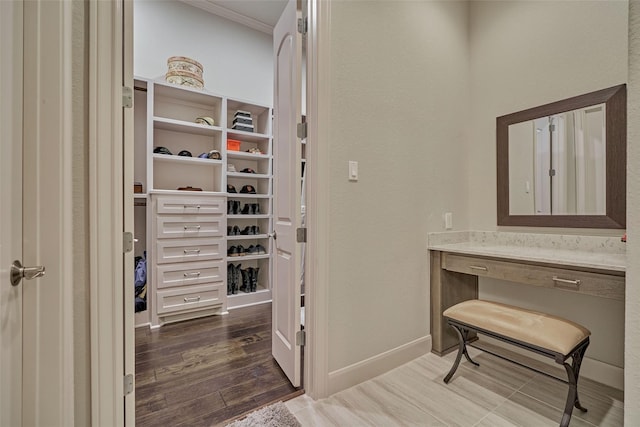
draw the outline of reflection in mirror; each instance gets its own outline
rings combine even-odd
[[[509,211],[511,215],[606,215],[606,159],[605,140],[606,136],[605,103],[593,106],[547,116],[515,124],[509,125]]]
[[[497,163],[497,225],[502,226],[572,227],[581,228],[626,228],[626,84],[612,87],[498,117],[496,121]]]

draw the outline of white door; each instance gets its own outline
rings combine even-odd
[[[300,347],[296,342],[296,337],[301,328],[300,321],[300,254],[301,246],[296,241],[296,228],[300,226],[301,170],[301,150],[295,127],[301,120],[301,37],[297,30],[298,13],[295,0],[290,0],[274,29],[274,138],[274,228],[276,235],[275,244],[274,271],[272,291],[272,354],[293,385],[299,387],[301,382],[301,358]]]
[[[22,251],[22,192],[15,189],[22,189],[22,14],[22,2],[2,1],[0,5],[0,56],[3,60],[0,66],[0,130],[0,332],[0,426],[21,426],[22,399],[21,377],[22,373],[22,286],[15,287],[10,284],[9,267],[16,257],[21,257]]]
[[[68,78],[71,69],[70,42],[70,2],[29,1],[25,2],[2,1],[0,5],[1,15],[1,79],[2,145],[0,149],[0,258],[0,425],[39,425],[60,426],[73,425],[73,308],[71,169],[71,85]],[[47,266],[46,275],[33,280],[23,280],[14,287],[10,282],[10,267],[15,259],[28,267]]]

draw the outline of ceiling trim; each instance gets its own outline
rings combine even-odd
[[[180,0],[182,2],[201,9],[211,13],[238,23],[267,34],[272,35],[273,31],[273,27],[269,25],[226,8],[213,3],[208,0]]]

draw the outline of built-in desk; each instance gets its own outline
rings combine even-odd
[[[568,292],[586,294],[598,297],[624,300],[626,259],[624,243],[615,238],[584,236],[545,235],[521,233],[481,232],[456,232],[452,233],[433,233],[429,235],[431,278],[431,322],[432,352],[442,355],[455,348],[458,342],[457,335],[443,322],[442,312],[451,306],[465,300],[478,298],[478,276],[505,280],[513,283],[553,288]]]

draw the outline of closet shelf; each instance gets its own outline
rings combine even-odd
[[[228,220],[229,219],[269,219],[271,216],[268,214],[254,215],[242,214],[238,214],[240,215],[227,215]]]
[[[234,263],[236,263],[242,261],[251,260],[264,259],[268,259],[271,255],[267,253],[268,254],[254,255],[245,255],[229,257],[226,258],[227,262]]]
[[[258,235],[235,235],[227,236],[227,241],[234,240],[251,240],[268,239],[270,235],[266,234],[260,234]]]
[[[153,123],[155,129],[159,129],[190,134],[207,136],[220,135],[222,134],[222,128],[215,126],[211,126],[179,120],[161,117],[154,117]]]
[[[259,199],[270,199],[271,197],[270,195],[264,194],[256,194],[236,193],[227,193],[228,198],[238,198]]]
[[[196,157],[190,157],[164,154],[160,154],[154,153],[152,158],[156,161],[187,164],[197,166],[210,166],[222,166],[223,163],[222,160],[205,159]]]
[[[239,159],[256,160],[271,159],[271,156],[266,154],[256,154],[247,152],[227,150],[227,157],[231,159]]]
[[[270,138],[268,135],[264,134],[248,132],[230,129],[227,129],[227,133],[228,137],[242,141],[247,142],[255,142],[253,143],[262,142],[268,142]]]
[[[212,195],[223,196],[227,193],[222,192],[204,191],[193,191],[173,190],[159,189],[155,189],[150,192],[152,194],[158,194],[181,195]]]
[[[272,176],[268,174],[251,173],[233,172],[227,172],[227,177],[235,178],[254,179],[268,179],[272,178]]]

